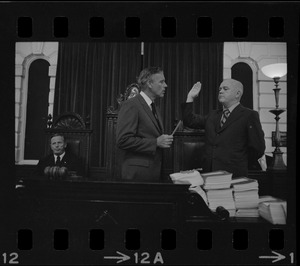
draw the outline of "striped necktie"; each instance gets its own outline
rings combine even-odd
[[[220,121],[220,125],[222,128],[225,123],[230,114],[230,111],[228,109],[224,109],[223,112],[222,117]]]

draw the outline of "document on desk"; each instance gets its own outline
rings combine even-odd
[[[188,189],[191,191],[193,191],[199,194],[202,198],[206,204],[207,205],[208,205],[208,201],[207,196],[205,192],[201,187],[202,186],[193,186],[192,188],[192,186]]]
[[[176,184],[190,184],[192,188],[193,187],[203,185],[203,180],[199,171],[193,170],[189,170],[185,171],[181,171],[177,173],[170,174],[170,177],[173,183]]]

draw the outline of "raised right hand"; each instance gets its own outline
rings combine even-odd
[[[192,102],[194,99],[195,98],[199,95],[201,88],[201,84],[202,86],[201,82],[198,82],[194,84],[192,88],[189,92],[187,96],[187,102]]]
[[[173,141],[173,136],[171,135],[162,135],[157,138],[157,146],[161,148],[170,148]]]

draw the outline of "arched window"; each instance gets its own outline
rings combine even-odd
[[[251,68],[247,63],[239,62],[235,64],[234,64],[231,69],[231,74],[232,78],[240,81],[244,86],[244,91],[243,95],[241,99],[241,104],[248,108],[253,109],[253,72]]]
[[[29,70],[28,81],[27,107],[26,114],[26,127],[25,134],[24,157],[25,160],[36,160],[44,155],[45,142],[44,138],[48,112],[49,85],[50,81],[49,72],[49,64],[47,60],[41,59],[37,59],[31,63]]]

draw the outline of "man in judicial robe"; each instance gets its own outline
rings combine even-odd
[[[247,108],[240,104],[240,100],[243,94],[243,86],[241,82],[233,79],[223,80],[219,88],[218,100],[223,105],[222,109],[212,111],[208,115],[204,116],[193,113],[193,101],[198,95],[201,89],[201,82],[195,84],[188,94],[186,103],[182,104],[183,121],[185,125],[191,128],[205,128],[205,149],[203,165],[201,166],[205,172],[220,170],[224,170],[233,173],[233,177],[248,176],[248,160],[250,156],[258,160],[263,157],[265,149],[265,144],[264,133],[259,118],[258,112]]]
[[[124,101],[118,114],[116,134],[116,140],[117,146],[122,153],[122,167],[121,172],[123,180],[142,182],[154,182],[160,180],[162,164],[162,149],[170,148],[173,140],[173,136],[164,134],[164,128],[160,114],[154,102],[158,98],[163,98],[167,86],[163,72],[159,67],[150,67],[141,71],[138,80],[138,84],[142,91],[134,97]]]

